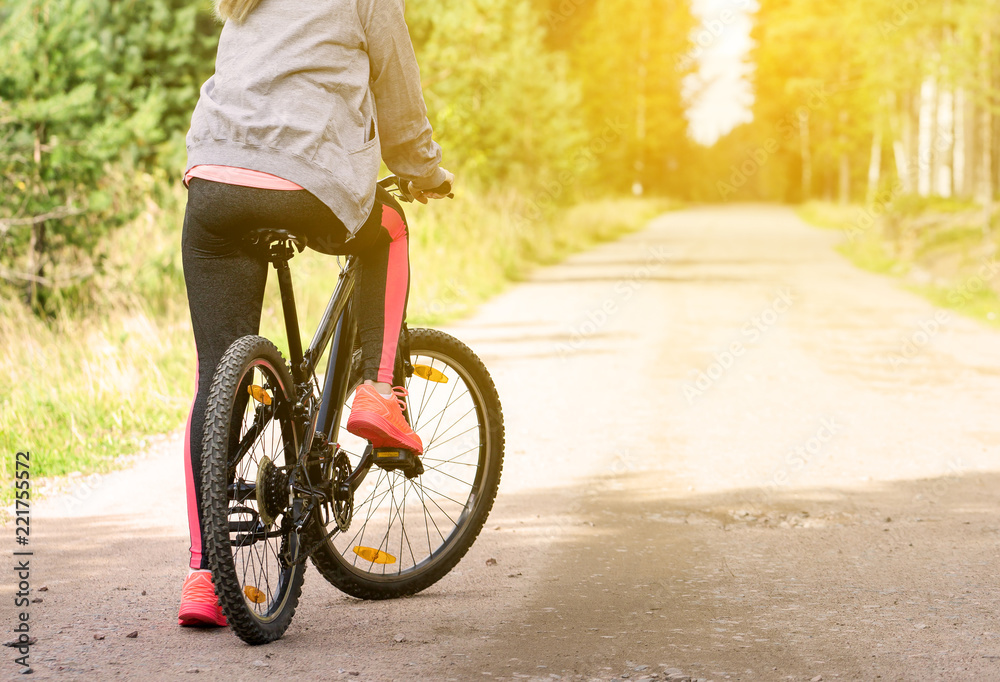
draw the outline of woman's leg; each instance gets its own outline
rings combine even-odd
[[[200,517],[202,437],[208,393],[218,364],[229,346],[241,336],[258,333],[268,265],[264,257],[244,241],[247,231],[258,228],[285,229],[301,234],[310,234],[332,246],[342,246],[348,235],[343,225],[322,202],[305,190],[287,191],[252,188],[193,179],[190,186],[182,243],[184,272],[196,346],[198,368],[195,397],[186,432],[185,473],[190,539],[190,569],[202,571],[189,576],[183,587],[178,621],[182,625],[226,625],[226,619],[219,606],[208,570],[208,561],[202,550],[203,527]],[[238,403],[250,398],[241,389],[233,415],[238,426],[244,407]],[[239,431],[233,431],[233,448]]]
[[[382,384],[392,384],[398,341],[408,299],[409,283],[409,263],[407,227],[401,213],[391,205],[376,201],[374,212],[378,219],[369,222],[378,226],[378,235],[372,244],[359,254],[362,266],[359,290],[359,331],[362,347],[363,379]]]
[[[190,568],[207,569],[208,563],[203,550],[200,516],[202,435],[208,392],[216,369],[223,355],[233,341],[245,335],[258,333],[268,263],[245,249],[241,234],[230,229],[231,222],[225,214],[230,186],[194,179],[191,184],[183,229],[182,252],[184,274],[197,352],[196,392],[188,422],[185,444],[185,477],[190,538]]]
[[[401,212],[391,204],[376,201],[374,215],[359,232],[359,241],[364,241],[365,232],[377,231],[377,237],[357,252],[362,264],[357,300],[359,328],[362,350],[363,385],[356,391],[346,428],[350,432],[368,440],[376,447],[398,447],[421,453],[423,444],[403,416],[399,399],[391,387],[400,330],[404,320],[409,286],[409,266],[407,229]]]

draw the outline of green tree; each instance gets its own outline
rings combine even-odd
[[[681,83],[694,65],[680,58],[691,49],[690,34],[695,23],[687,2],[671,2],[667,0],[596,0],[572,43],[574,74],[582,81],[589,134],[601,165],[601,182],[614,189],[627,190],[636,183],[641,187],[680,193],[682,189],[681,163],[689,147]]]
[[[584,136],[579,87],[571,80],[565,56],[547,50],[539,14],[527,0],[445,0],[435,3],[411,3],[406,14],[418,55],[429,116],[447,156],[466,173],[485,183],[537,184],[563,175],[577,163],[577,150]]]
[[[165,166],[175,169],[184,152],[183,137],[201,83],[211,70],[218,31],[202,3],[189,0],[28,0],[17,5],[5,5],[0,16],[0,250],[3,277],[18,286],[35,310],[48,310],[56,302],[52,295],[74,291],[72,284],[99,266],[85,257],[108,230],[128,219],[138,201],[129,195],[135,176]]]
[[[746,185],[752,195],[793,200],[819,196],[845,201],[906,193],[969,197],[975,195],[988,204],[996,188],[997,136],[993,134],[998,101],[995,46],[999,20],[990,0],[947,0],[938,4],[911,0],[850,0],[834,5],[798,0],[761,0],[753,34],[754,122],[747,127],[757,133],[739,138],[764,140],[777,133],[779,152]],[[736,145],[729,162],[737,162],[749,150]]]

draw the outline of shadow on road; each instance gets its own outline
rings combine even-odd
[[[168,677],[191,670],[237,673],[238,679],[315,671],[319,658],[366,679],[406,679],[574,675],[606,679],[628,672],[634,678],[669,666],[705,679],[810,679],[821,674],[825,679],[990,678],[1000,673],[1000,595],[994,577],[1000,538],[1000,473],[966,474],[927,480],[871,483],[863,489],[792,489],[764,497],[759,489],[710,493],[670,492],[670,478],[652,470],[599,477],[570,488],[531,491],[502,497],[480,541],[454,573],[416,599],[368,604],[345,597],[310,572],[297,620],[284,640],[264,650],[247,648],[227,631],[193,632],[176,627],[174,618],[187,540],[169,529],[137,527],[134,517],[42,519],[33,535],[33,587],[48,586],[32,609],[40,642],[32,652],[38,672],[85,677],[99,671],[120,671],[127,676],[156,668]],[[138,629],[137,640],[123,637]]]
[[[994,579],[1000,534],[1000,473],[969,474],[923,480],[874,483],[856,491],[831,488],[795,489],[765,495],[759,490],[736,490],[710,494],[666,493],[656,472],[638,472],[593,480],[554,496],[552,507],[564,506],[548,518],[531,515],[509,520],[521,538],[508,537],[509,552],[540,544],[549,547],[548,573],[521,613],[489,639],[516,653],[483,668],[484,656],[472,656],[463,674],[616,676],[628,672],[634,679],[668,666],[708,679],[811,679],[818,674],[827,679],[913,679],[919,675],[969,680],[1000,676],[1000,592]],[[504,501],[507,509],[533,509],[538,503],[529,496]]]

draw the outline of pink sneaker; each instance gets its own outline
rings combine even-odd
[[[207,570],[199,570],[188,576],[183,585],[178,621],[180,626],[215,626],[224,627],[228,625],[221,606],[218,602],[211,576],[211,572]]]
[[[362,384],[356,391],[346,429],[353,434],[370,441],[375,448],[394,447],[407,449],[419,454],[423,451],[422,441],[406,421],[402,413],[406,391],[399,387],[393,387],[393,397],[383,398],[372,385]]]

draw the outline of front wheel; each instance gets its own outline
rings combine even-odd
[[[301,592],[305,565],[294,561],[299,549],[298,534],[291,529],[296,503],[291,501],[289,479],[295,467],[298,443],[291,410],[296,396],[290,371],[273,343],[260,336],[244,336],[233,343],[222,358],[212,383],[206,410],[203,446],[201,504],[206,550],[216,590],[230,625],[238,637],[251,644],[263,644],[279,638],[289,626]]]
[[[487,369],[470,348],[447,333],[426,329],[415,329],[410,332],[410,361],[415,371],[407,380],[409,420],[424,444],[423,473],[409,480],[401,470],[384,470],[374,465],[355,495],[353,520],[347,530],[336,534],[313,553],[312,559],[319,572],[332,584],[351,596],[368,599],[383,599],[410,595],[425,589],[447,574],[462,558],[477,538],[493,505],[501,475],[504,445],[504,425],[499,397]],[[354,469],[359,464],[368,443],[340,428],[339,439]],[[348,401],[340,425],[346,425],[354,388],[361,383],[360,357],[356,355]],[[330,530],[317,525],[313,530],[320,538]]]

